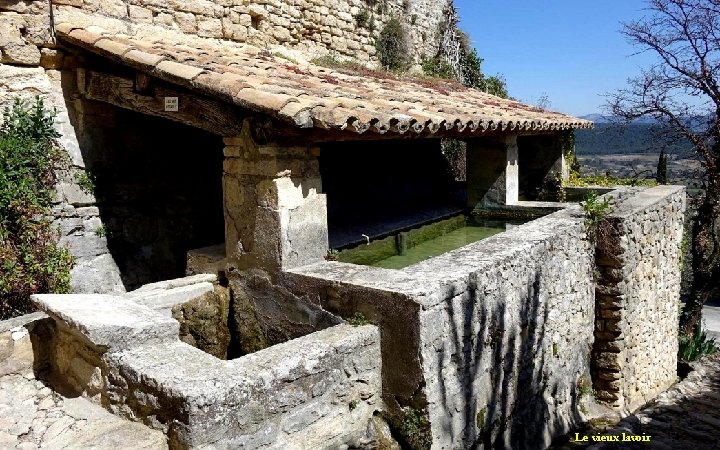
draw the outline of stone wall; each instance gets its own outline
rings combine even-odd
[[[338,1],[316,0],[200,0],[179,1],[147,0],[54,0],[56,18],[68,17],[76,11],[122,20],[130,27],[143,28],[154,26],[202,37],[246,42],[291,58],[310,59],[330,53],[342,59],[352,59],[364,64],[373,64],[377,62],[375,42],[385,24],[393,17],[398,18],[407,30],[407,40],[415,60],[419,61],[421,55],[432,56],[437,52],[439,40],[438,31],[444,19],[444,11],[450,0],[344,0]],[[56,57],[50,31],[47,1],[2,1],[0,5],[0,47],[3,63],[31,65],[40,65],[40,58],[51,59]]]
[[[544,448],[553,436],[565,432],[580,422],[582,399],[580,386],[589,384],[590,374],[589,352],[593,337],[593,313],[592,254],[590,245],[584,238],[583,220],[579,207],[574,207],[401,270],[389,270],[338,263],[326,263],[295,269],[295,289],[320,292],[320,300],[324,307],[347,318],[359,312],[381,328],[383,349],[383,382],[386,400],[393,413],[402,416],[412,408],[428,415],[432,448],[513,447]]]
[[[167,434],[171,449],[210,447],[220,449],[245,448],[304,448],[333,449],[341,447],[374,448],[379,438],[374,414],[384,409],[381,401],[379,332],[372,326],[356,327],[341,325],[254,353],[228,363],[178,340],[179,324],[174,320],[126,298],[97,295],[36,295],[32,300],[51,317],[50,333],[38,345],[49,357],[49,378],[55,388],[86,396],[102,404],[114,413],[142,422]],[[145,291],[149,297],[155,295],[163,286],[154,286]]]
[[[634,188],[614,192],[624,231],[622,248],[628,279],[619,283],[629,314],[622,312],[620,322],[605,315],[610,311],[617,315],[618,306],[597,306],[601,321],[596,321],[595,255],[580,206],[573,206],[486,239],[398,271],[331,262],[319,263],[288,271],[289,289],[313,298],[326,309],[347,319],[359,312],[381,328],[385,400],[392,413],[400,417],[412,409],[428,414],[431,448],[544,448],[557,436],[579,425],[593,407],[592,385],[603,359],[593,349],[593,341],[604,336],[602,328],[611,322],[623,331],[624,353],[613,353],[622,369],[612,378],[648,399],[674,379],[677,336],[678,267],[679,226],[682,222],[683,196],[681,187],[659,187],[646,190]],[[601,285],[597,289],[599,305],[608,294]],[[601,254],[596,261],[601,266],[606,263]]]
[[[585,241],[582,223],[575,208],[522,225],[496,237],[417,265],[407,271],[424,278],[434,277],[439,270],[448,282],[444,289],[436,292],[420,313],[422,356],[429,416],[432,424],[434,448],[471,448],[480,443],[486,446],[509,448],[545,448],[554,436],[566,432],[581,421],[579,386],[590,382],[588,353],[593,337],[593,309],[592,258],[589,244]],[[462,268],[452,261],[462,261]]]
[[[593,384],[600,398],[618,408],[632,411],[646,403],[675,382],[678,350],[677,329],[679,305],[681,245],[686,198],[684,188],[676,186],[658,186],[615,201],[611,215],[598,228],[597,264],[600,276],[596,288],[596,329],[593,353]]]
[[[102,227],[99,209],[94,195],[80,188],[76,178],[77,174],[84,172],[86,165],[73,124],[75,114],[71,100],[65,98],[63,94],[63,71],[38,67],[24,67],[16,65],[0,64],[0,106],[9,106],[16,97],[32,102],[36,95],[41,95],[48,109],[56,111],[56,127],[61,134],[59,142],[69,155],[70,170],[61,174],[61,179],[57,189],[57,196],[52,212],[61,234],[61,243],[68,245],[72,253],[76,258],[76,264],[72,271],[72,289],[77,292],[123,292],[125,289],[120,276],[120,270],[109,252],[107,236],[97,231]]]
[[[35,351],[33,347],[33,334],[38,335],[48,319],[44,313],[32,313],[12,319],[0,321],[0,377],[11,374],[17,374],[25,376],[32,375],[37,366]]]
[[[143,347],[107,356],[111,369],[108,375],[108,388],[114,412],[131,417],[142,415],[146,424],[163,430],[169,435],[171,448],[195,448],[210,444],[216,449],[252,448],[305,448],[332,449],[347,445],[358,447],[374,438],[365,433],[375,410],[381,410],[379,362],[379,337],[374,327],[355,328],[348,326],[339,326],[261,351],[226,364],[180,342],[158,349]]]

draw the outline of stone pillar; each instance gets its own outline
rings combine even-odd
[[[328,250],[327,212],[325,195],[321,193],[321,180],[319,171],[318,150],[305,147],[279,147],[271,143],[260,145],[252,139],[247,121],[241,135],[225,138],[223,185],[227,259],[241,269],[255,267],[273,271],[287,269],[322,260]]]
[[[598,225],[596,233],[596,276],[595,337],[592,353],[592,375],[596,398],[619,410],[632,412],[654,398],[676,381],[678,342],[678,303],[681,280],[680,260],[686,202],[684,186],[656,186],[623,198],[623,192],[614,195],[613,212]]]
[[[487,138],[472,139],[467,141],[467,192],[468,204],[469,208],[514,204],[518,203],[518,156],[517,135],[511,135],[491,139]]]
[[[540,190],[548,184],[552,185],[556,184],[556,178],[559,174],[565,181],[569,176],[569,169],[565,161],[561,136],[556,134],[538,135],[520,136],[518,140],[519,158],[523,168],[519,178],[520,191],[529,199],[535,199]]]

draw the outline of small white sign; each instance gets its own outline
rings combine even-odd
[[[177,112],[179,109],[179,101],[178,97],[164,97],[164,107],[165,111],[172,112]]]

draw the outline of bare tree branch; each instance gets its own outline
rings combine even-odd
[[[608,96],[608,106],[612,113],[629,121],[644,116],[654,117],[667,128],[668,133],[686,138],[692,143],[703,167],[704,192],[696,200],[696,215],[692,231],[692,246],[694,279],[689,299],[684,310],[684,331],[689,332],[699,320],[703,306],[711,289],[720,277],[720,10],[720,0],[649,0],[645,18],[624,24],[623,33],[629,41],[639,47],[639,52],[649,52],[657,56],[658,61],[627,82],[628,86]]]

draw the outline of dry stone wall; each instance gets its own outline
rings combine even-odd
[[[326,309],[347,318],[358,312],[380,327],[382,337],[384,398],[392,413],[401,416],[411,407],[428,415],[432,449],[477,448],[546,448],[553,438],[582,423],[586,410],[595,410],[592,381],[603,400],[608,377],[623,386],[618,395],[629,395],[628,407],[635,408],[653,396],[675,379],[680,234],[684,208],[684,193],[681,187],[659,187],[650,189],[634,188],[613,192],[617,209],[613,214],[622,230],[612,258],[595,254],[580,206],[574,206],[399,271],[329,262],[300,267],[287,272],[293,290],[306,294],[319,293],[317,301]],[[593,341],[623,347],[607,351],[618,369],[605,365],[609,356],[593,351]],[[611,287],[619,290],[610,300],[624,302],[622,307],[605,304]],[[594,276],[596,260],[604,275],[597,288]],[[623,332],[610,335],[604,333],[610,324]]]
[[[88,13],[121,19],[138,26],[153,25],[202,37],[245,42],[282,53],[282,49],[302,52],[302,58],[312,58],[331,53],[341,58],[353,59],[365,64],[377,62],[375,41],[383,27],[392,18],[397,18],[406,28],[409,48],[413,49],[413,55],[418,62],[421,55],[433,55],[438,51],[439,31],[443,25],[445,10],[450,0],[205,0],[173,1],[153,0],[54,0],[60,13],[68,8],[78,8]],[[40,55],[23,55],[26,60],[37,59]],[[42,1],[30,4],[38,11]],[[13,49],[8,49],[9,54],[19,53]],[[27,11],[31,8],[14,8]]]
[[[679,307],[681,243],[683,232],[683,220],[686,203],[684,187],[675,186],[658,186],[617,200],[612,213],[599,228],[598,249],[598,269],[600,275],[596,289],[596,336],[593,352],[593,384],[600,398],[616,407],[632,411],[646,403],[675,382],[678,350],[677,329]]]

